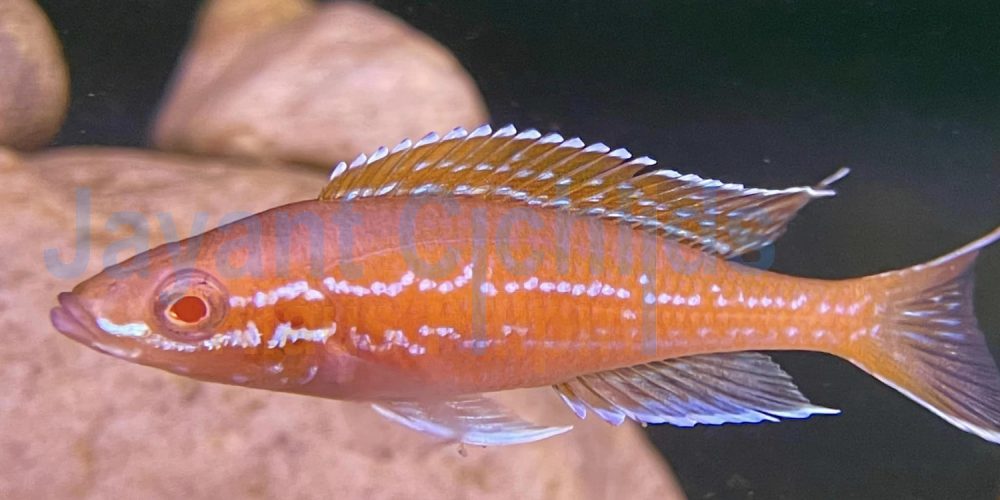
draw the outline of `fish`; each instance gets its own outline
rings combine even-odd
[[[660,168],[648,157],[552,133],[485,126],[405,141],[336,165],[318,197],[273,208],[183,240],[168,243],[112,266],[60,294],[49,318],[57,331],[99,352],[203,381],[370,404],[379,415],[436,439],[485,447],[529,443],[568,432],[572,425],[528,421],[489,394],[512,389],[549,386],[579,419],[591,414],[616,426],[626,421],[681,426],[771,422],[840,413],[809,401],[767,351],[814,351],[845,359],[956,427],[1000,444],[1000,374],[975,319],[972,301],[974,263],[979,252],[1000,239],[1000,227],[961,248],[925,263],[860,278],[824,280],[784,275],[751,265],[745,260],[770,246],[810,201],[835,195],[833,184],[849,172],[845,167],[815,185],[775,189],[754,188]]]

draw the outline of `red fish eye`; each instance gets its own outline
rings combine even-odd
[[[228,310],[228,295],[220,282],[212,275],[197,269],[187,269],[176,273],[166,278],[161,284],[155,296],[153,311],[163,331],[184,341],[192,341],[210,337],[214,333],[214,329],[225,317]]]
[[[200,297],[193,295],[185,295],[173,302],[168,310],[169,317],[183,323],[190,324],[196,323],[208,316],[208,304]]]

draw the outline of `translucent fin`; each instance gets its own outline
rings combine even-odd
[[[878,329],[856,341],[847,357],[860,367],[959,428],[995,443],[1000,443],[1000,372],[988,349],[983,333],[978,328],[973,309],[973,266],[979,250],[1000,240],[1000,227],[986,236],[954,252],[924,264],[867,278],[880,290],[885,290],[887,303],[879,314],[881,319]]]
[[[766,355],[750,352],[736,352],[685,357],[586,375],[555,387],[558,393],[580,418],[584,418],[588,408],[610,423],[618,426],[627,418],[640,422],[657,424],[664,423],[686,427],[698,424],[751,423],[776,421],[780,418],[805,418],[815,414],[837,414],[837,410],[812,405],[798,390],[788,375]]]
[[[371,405],[379,414],[411,429],[448,441],[456,441],[472,445],[495,446],[528,443],[548,438],[571,430],[573,426],[538,426],[522,419],[503,406],[488,398],[476,395],[445,401],[405,401],[381,402]]]
[[[433,133],[415,143],[405,140],[390,150],[381,147],[370,156],[361,155],[353,163],[337,165],[319,199],[351,199],[375,196],[452,195],[515,199],[523,202],[611,219],[658,234],[717,255],[731,257],[766,246],[782,234],[793,216],[812,199],[835,194],[828,186],[848,173],[844,168],[813,187],[796,187],[778,190],[750,188],[663,169],[652,169],[656,162],[647,157],[634,158],[626,149],[611,149],[600,143],[587,146],[578,138],[565,139],[558,134],[543,135],[532,129],[518,133],[512,125],[495,130],[485,125],[470,132],[457,128],[441,138]]]

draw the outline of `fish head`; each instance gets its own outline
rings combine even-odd
[[[59,305],[50,311],[52,325],[64,335],[100,352],[135,363],[151,366],[200,380],[276,390],[295,390],[295,386],[307,384],[315,375],[323,346],[314,342],[299,342],[278,346],[268,345],[274,330],[274,311],[259,312],[250,307],[233,307],[232,299],[253,295],[252,285],[257,279],[248,276],[234,277],[219,268],[215,258],[217,241],[226,241],[211,231],[193,239],[161,246],[106,269],[58,296]],[[177,257],[190,254],[191,247],[199,257],[186,261]],[[254,314],[270,315],[257,319]]]

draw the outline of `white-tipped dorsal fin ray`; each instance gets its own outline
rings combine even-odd
[[[484,446],[496,446],[528,443],[548,438],[571,430],[573,426],[541,426],[525,421],[503,406],[491,399],[478,395],[471,395],[443,401],[423,401],[411,400],[373,403],[373,408],[384,417],[417,431],[425,433],[444,441]]]
[[[517,131],[515,126],[511,124],[507,124],[502,127],[495,132],[495,137],[510,137],[516,135]]]
[[[836,410],[813,405],[801,394],[787,374],[766,355],[750,352],[736,352],[685,357],[615,370],[585,375],[554,387],[564,401],[580,418],[584,418],[588,410],[593,411],[603,419],[615,425],[621,424],[626,419],[655,424],[665,423],[685,427],[701,424],[748,423],[776,421],[780,418],[806,418],[815,414],[837,414]]]
[[[850,171],[844,167],[814,186],[773,189],[751,188],[654,167],[655,161],[645,156],[634,158],[626,148],[612,149],[600,142],[588,146],[578,138],[565,139],[559,134],[542,134],[533,129],[518,132],[511,124],[494,130],[486,124],[469,132],[459,127],[442,136],[432,133],[413,143],[406,140],[390,150],[379,148],[370,156],[361,154],[352,163],[335,167],[319,199],[348,199],[382,196],[447,195],[514,199],[530,204],[611,219],[723,257],[732,257],[767,246],[782,234],[795,214],[812,199],[835,194],[830,186]]]

